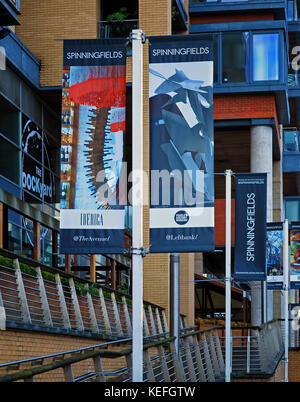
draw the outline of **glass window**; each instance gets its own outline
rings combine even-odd
[[[293,21],[294,19],[294,0],[288,0],[287,11],[287,17],[288,21]]]
[[[15,183],[19,185],[20,173],[20,151],[14,146],[5,140],[4,138],[0,137],[0,174]]]
[[[13,252],[26,257],[31,258],[33,257],[33,221],[30,220],[8,209],[8,249]]]
[[[19,145],[20,115],[19,111],[16,109],[9,103],[0,97],[0,133],[18,145]]]
[[[248,81],[249,71],[249,32],[235,32],[231,33],[224,33],[222,36],[222,83],[231,82],[244,82]]]
[[[291,152],[289,151],[295,152],[299,151],[298,136],[298,131],[294,130],[285,130],[284,132],[283,139],[284,147],[284,151]]]
[[[289,220],[289,222],[295,221],[299,221],[299,200],[286,200],[285,203],[285,218]]]
[[[260,81],[279,80],[279,33],[271,33],[269,34],[253,34],[253,81]]]
[[[219,81],[218,74],[219,56],[218,58],[218,41],[219,37],[218,35],[214,35],[213,38],[213,48],[214,56],[213,54],[214,60],[214,82],[218,82]]]
[[[41,253],[40,260],[43,264],[48,265],[52,265],[52,231],[49,229],[45,227],[41,226],[40,237],[40,245]]]

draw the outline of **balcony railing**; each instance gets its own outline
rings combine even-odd
[[[130,33],[133,29],[138,29],[138,20],[136,19],[127,19],[129,20],[117,21],[100,21],[99,24],[99,37],[102,38],[110,38],[125,37],[129,37]]]
[[[194,4],[205,5],[224,4],[224,3],[229,4],[236,4],[255,3],[261,3],[280,2],[284,2],[284,0],[191,0],[191,3]]]
[[[20,10],[20,0],[8,0],[8,3],[11,3],[19,12]]]
[[[190,0],[189,7],[189,12],[205,12],[222,11],[226,10],[230,11],[250,10],[253,9],[260,10],[265,9],[272,10],[276,14],[282,18],[280,19],[285,19],[285,10],[287,6],[287,0]]]
[[[300,172],[300,132],[296,129],[290,129],[288,130],[284,130],[283,137],[283,172]]]
[[[289,73],[288,76],[288,87],[291,88],[299,88],[300,86],[300,74],[297,72],[293,72],[295,73]]]
[[[14,25],[18,24],[18,16],[20,13],[20,0],[0,0],[0,27],[3,26],[7,26]]]

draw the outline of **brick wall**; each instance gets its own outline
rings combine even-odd
[[[274,95],[254,94],[241,94],[237,95],[228,95],[214,96],[214,120],[223,119],[256,118],[276,118],[276,107]]]
[[[67,0],[62,1],[60,0],[42,1],[38,2],[35,0],[22,0],[21,5],[20,26],[17,26],[16,33],[20,39],[41,61],[41,65],[40,86],[61,86],[62,51],[63,45],[62,39],[89,38],[96,38],[98,33],[98,28],[100,1],[94,0],[77,1]]]
[[[289,372],[288,374],[289,382],[300,382],[300,349],[292,349],[290,350],[289,351],[289,363],[288,368]]]
[[[39,332],[11,330],[1,331],[0,342],[0,363],[4,363],[19,360],[51,354],[78,349],[107,342],[104,340],[83,338],[71,336],[55,335]],[[94,366],[92,358],[88,360],[72,365],[74,377],[85,374],[90,370],[94,371]],[[126,359],[123,357],[116,359],[102,359],[102,362],[104,371],[112,371],[126,366]],[[60,368],[34,378],[34,381],[64,381],[63,370],[64,369]],[[10,374],[13,373],[0,368],[0,375]],[[128,348],[128,346],[123,346],[114,347],[114,350],[123,350]],[[25,369],[31,366],[21,366]],[[51,360],[47,360],[46,362],[51,362]]]

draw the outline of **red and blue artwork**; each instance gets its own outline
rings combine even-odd
[[[96,40],[64,41],[64,62],[62,88],[61,198],[61,247],[65,252],[70,254],[110,252],[114,253],[123,251],[123,222],[124,206],[120,205],[119,194],[119,183],[123,166],[123,157],[125,126],[126,63],[126,49],[124,40]],[[70,210],[73,215],[72,226],[70,227]]]

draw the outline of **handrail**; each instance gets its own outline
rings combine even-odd
[[[99,356],[105,358],[105,357],[112,358],[118,358],[130,355],[132,352],[132,348],[121,351],[104,350],[92,351],[88,351],[83,354],[72,356],[68,358],[58,361],[54,361],[51,363],[37,367],[23,370],[16,373],[0,376],[0,382],[8,382],[15,381],[23,379],[25,380],[31,378],[35,375],[41,374],[79,362],[81,361]],[[153,347],[161,346],[167,343],[174,341],[175,337],[169,337],[162,340],[156,342],[148,343],[144,343],[143,348],[144,351]],[[42,356],[38,358],[28,359],[25,361],[31,361],[42,360]],[[46,357],[53,357],[63,354],[61,353],[50,355]],[[98,346],[106,346],[113,343],[106,343]],[[79,349],[82,350],[89,349],[91,347]],[[9,364],[15,364],[18,362],[12,362]],[[71,352],[66,352],[64,354],[68,354]],[[0,367],[4,367],[3,363]],[[114,343],[121,343],[120,341]],[[97,347],[96,345],[92,348]]]
[[[132,299],[132,296],[129,294],[101,285],[79,277],[73,274],[54,267],[45,265],[39,262],[29,258],[22,256],[16,254],[8,250],[2,248],[0,251],[0,255],[5,257],[13,259],[12,260],[17,258],[19,261],[25,264],[30,265],[34,267],[39,267],[43,270],[50,273],[54,274],[58,274],[68,279],[72,278],[78,282],[84,284],[88,283],[89,285],[93,285],[109,292],[113,292],[120,297],[124,296],[129,299]],[[154,308],[158,308],[160,310],[164,310],[164,308],[151,302],[144,300],[144,304],[149,305]],[[5,266],[2,267],[6,268]]]
[[[225,367],[223,354],[224,350],[224,344],[218,330],[225,328],[221,326],[215,326],[207,329],[192,331],[188,328],[181,330],[180,339],[180,347],[177,352],[174,343],[175,337],[167,333],[154,335],[144,338],[143,348],[144,352],[144,368],[143,372],[145,381],[177,381],[181,382],[198,381],[224,381],[224,373]],[[64,368],[65,381],[73,382],[94,380],[99,381],[110,381],[112,376],[121,375],[117,380],[126,381],[131,381],[131,365],[132,347],[122,350],[106,349],[110,346],[126,344],[133,341],[132,338],[90,346],[83,348],[30,359],[2,364],[0,368],[10,367],[15,370],[19,369],[19,364],[31,362],[32,366],[40,363],[40,367],[28,368],[12,374],[7,374],[0,377],[0,382],[13,381],[22,379],[26,381],[32,380],[35,375],[44,373],[59,368]],[[251,327],[247,327],[248,337],[242,336],[233,337],[232,376],[239,378],[249,377],[268,378],[274,374],[276,368],[282,357],[283,352],[279,321],[274,320],[259,327],[266,330],[262,332],[258,331],[250,336]],[[78,377],[74,378],[71,364],[93,358],[95,370],[87,373],[79,373]],[[123,368],[109,366],[109,371],[103,371],[101,359],[112,359],[125,357],[126,362]],[[53,361],[43,364],[44,359],[53,357]],[[64,358],[57,361],[58,355]],[[149,349],[153,350],[150,357]],[[70,358],[65,356],[71,354]],[[84,365],[82,370],[86,370]],[[157,353],[154,353],[156,347]]]
[[[66,355],[71,354],[77,354],[86,351],[93,350],[97,348],[106,347],[110,346],[123,344],[127,343],[132,342],[132,338],[125,338],[127,339],[122,339],[103,343],[85,347],[51,354],[49,355],[44,355],[36,357],[20,360],[4,363],[0,364],[0,368],[3,368],[13,366],[17,366],[26,363],[40,361],[51,358],[55,358]],[[148,341],[153,338],[156,338],[169,335],[169,333],[158,334],[144,337],[144,348],[152,347],[153,343],[149,345]],[[165,339],[172,339],[175,337],[169,337]],[[156,344],[161,344],[159,340]]]

